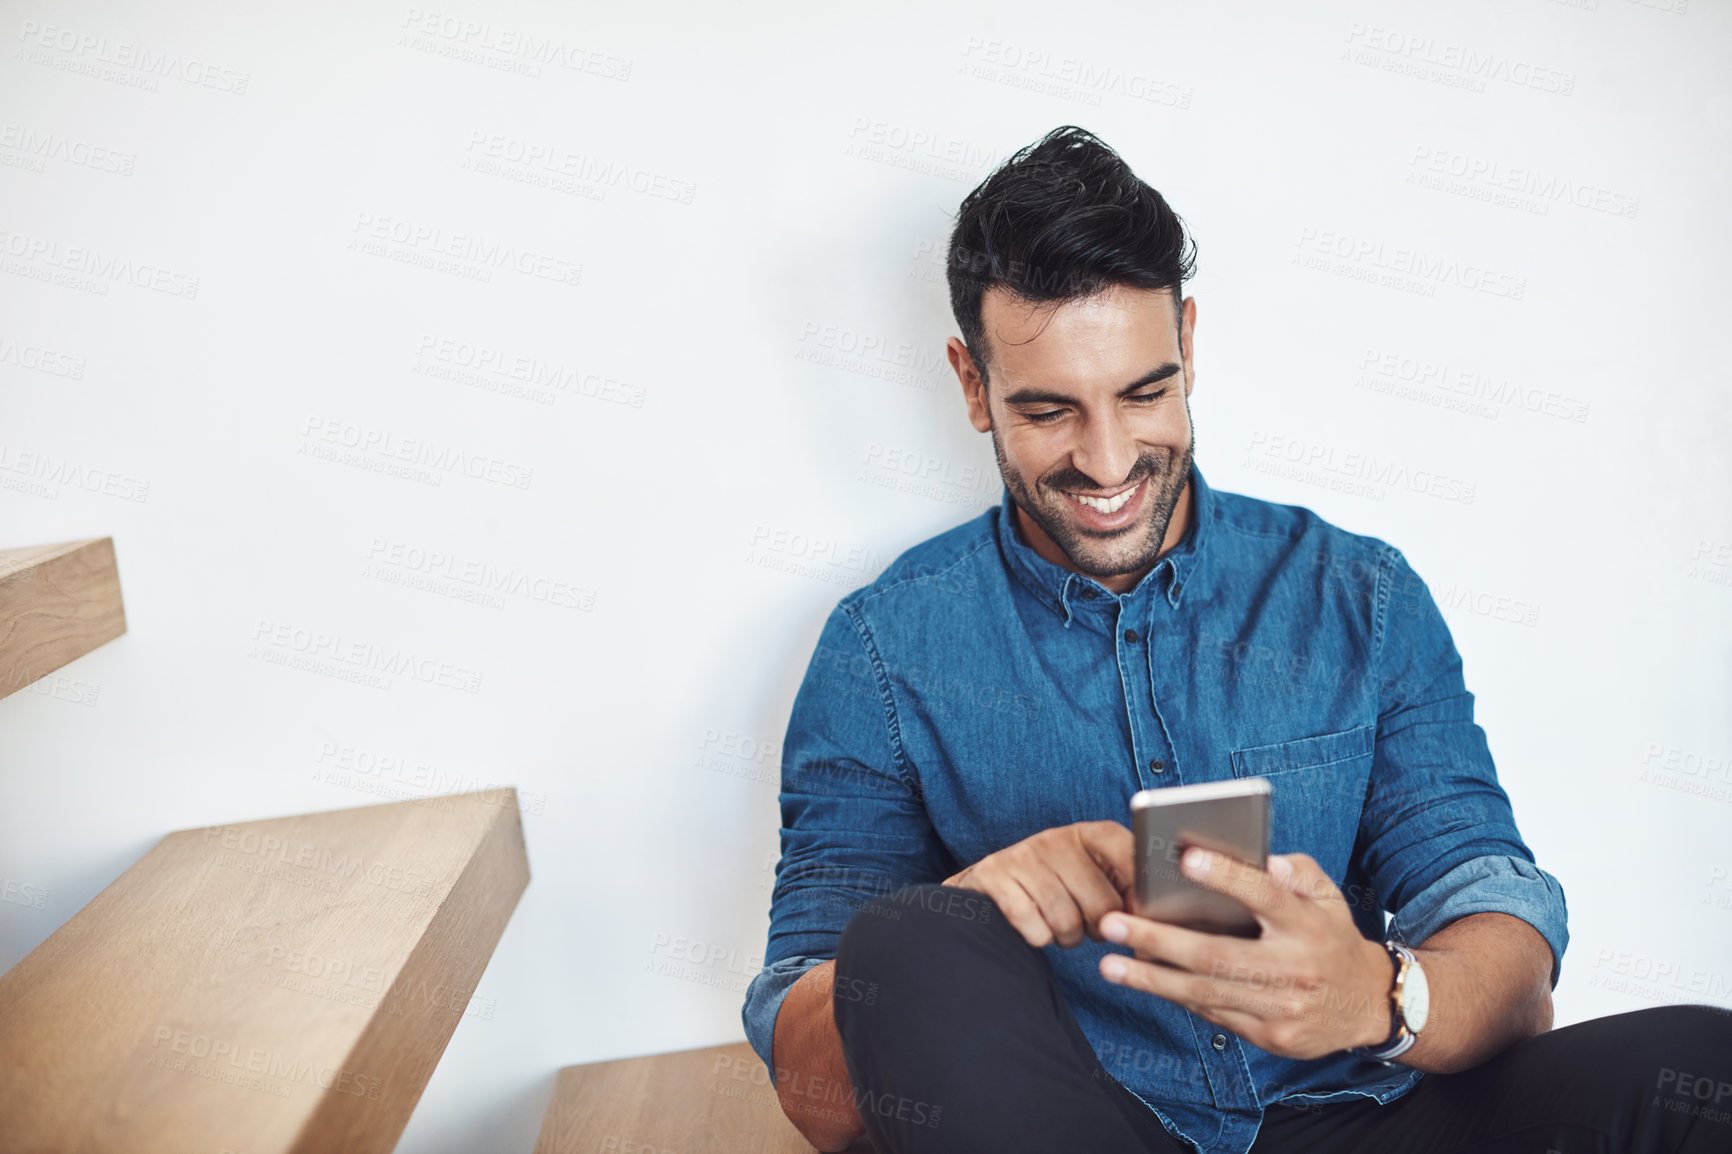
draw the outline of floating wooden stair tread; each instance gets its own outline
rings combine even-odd
[[[0,551],[0,699],[57,670],[78,657],[125,632],[126,627],[112,538],[98,538]]]
[[[75,1151],[85,1154],[220,1154],[389,1154],[465,1009],[529,877],[515,790],[497,790],[177,832],[167,836],[0,980],[0,1154]]]
[[[814,1147],[799,1134],[781,1109],[764,1064],[745,1042],[562,1068],[533,1154],[750,1154],[813,1154]]]

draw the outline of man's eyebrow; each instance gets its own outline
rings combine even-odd
[[[1077,400],[1070,395],[1046,389],[1027,387],[1018,389],[1005,395],[1002,400],[1008,405],[1039,404],[1072,404]],[[1176,363],[1168,362],[1153,369],[1118,390],[1117,396],[1122,397],[1141,388],[1168,378],[1180,372],[1182,367]]]

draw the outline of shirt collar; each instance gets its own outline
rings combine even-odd
[[[1212,492],[1193,459],[1190,475],[1192,522],[1181,542],[1165,555],[1126,594],[1115,594],[1093,579],[1045,559],[1024,542],[1017,527],[1016,508],[1007,486],[1003,490],[996,518],[999,551],[1008,569],[1044,604],[1063,617],[1065,626],[1071,625],[1074,599],[1093,596],[1098,602],[1108,599],[1132,599],[1164,590],[1170,605],[1177,608],[1184,593],[1203,576],[1203,564],[1214,510]]]

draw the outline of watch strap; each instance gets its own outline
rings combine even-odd
[[[1389,998],[1392,1032],[1386,1042],[1374,1047],[1356,1047],[1348,1052],[1388,1064],[1412,1047],[1417,1042],[1417,1035],[1407,1027],[1397,1000],[1408,966],[1417,962],[1415,955],[1406,947],[1393,941],[1386,941],[1384,945],[1392,961],[1393,973]]]

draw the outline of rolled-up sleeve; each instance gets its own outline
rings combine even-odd
[[[788,989],[812,966],[835,956],[837,940],[852,914],[871,900],[911,882],[942,881],[956,866],[934,830],[920,794],[917,775],[901,749],[890,679],[861,614],[859,594],[844,599],[828,617],[794,703],[782,755],[780,854],[771,901],[769,934],[763,967],[747,988],[742,1016],[748,1040],[775,1080],[772,1046],[777,1015]]]
[[[1478,912],[1500,912],[1525,920],[1549,943],[1553,957],[1551,984],[1556,987],[1568,938],[1564,892],[1557,879],[1538,867],[1518,831],[1509,799],[1499,784],[1484,730],[1473,719],[1474,695],[1465,688],[1461,660],[1434,597],[1398,549],[1387,546],[1382,561],[1375,643],[1379,709],[1372,770],[1359,831],[1359,857],[1392,917],[1388,933],[1397,940],[1415,946],[1457,918]]]

